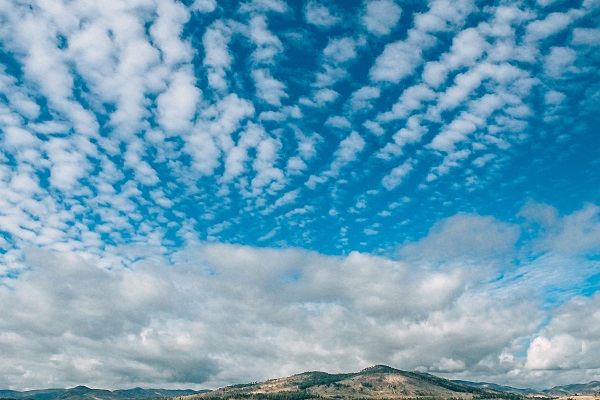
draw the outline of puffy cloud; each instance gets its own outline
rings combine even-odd
[[[600,45],[600,29],[586,28],[573,28],[571,43],[574,45],[583,45],[596,46]]]
[[[1,341],[6,349],[4,355],[11,365],[19,365],[28,373],[5,368],[2,380],[5,385],[40,386],[42,381],[60,385],[73,385],[82,381],[95,386],[118,387],[167,381],[182,384],[211,387],[237,381],[255,380],[318,368],[354,370],[380,361],[413,369],[420,365],[437,365],[437,370],[459,365],[468,366],[500,351],[517,335],[528,334],[537,315],[520,306],[505,308],[506,303],[493,302],[471,288],[481,284],[481,278],[461,273],[459,269],[435,272],[427,272],[406,264],[358,253],[342,257],[331,257],[299,250],[275,250],[216,244],[191,248],[177,254],[173,266],[163,266],[165,260],[157,256],[136,263],[129,268],[105,270],[79,257],[36,250],[30,252],[28,260],[33,269],[0,290],[3,305]],[[36,344],[24,353],[17,349],[25,341]],[[499,325],[513,328],[498,330]]]
[[[390,173],[383,178],[382,183],[387,190],[391,190],[400,185],[405,177],[413,170],[414,160],[408,160],[399,166],[394,168]]]
[[[575,379],[578,375],[580,381],[593,380],[593,375],[588,371],[598,368],[597,359],[600,354],[600,347],[596,339],[599,333],[598,328],[600,320],[600,315],[597,310],[600,303],[600,295],[596,294],[590,297],[576,297],[553,312],[552,319],[531,342],[527,350],[527,355],[525,367],[536,372],[543,377],[546,382],[551,383],[550,374],[544,373],[555,370],[563,370],[567,379]]]
[[[389,82],[398,83],[404,78],[412,74],[417,67],[423,62],[423,51],[435,44],[436,40],[433,36],[416,30],[411,30],[407,39],[388,44],[386,45],[382,54],[376,59],[374,64],[370,71],[370,77],[373,82]]]
[[[362,22],[369,32],[378,36],[389,34],[391,31],[397,24],[400,18],[402,10],[393,0],[369,0],[365,5],[364,14],[362,18]]]
[[[330,11],[330,10],[326,5],[314,0],[309,0],[306,4],[304,8],[304,16],[307,23],[318,26],[318,27],[327,28],[335,25],[341,22],[341,18]]]
[[[230,69],[233,58],[228,48],[228,43],[230,39],[231,33],[230,29],[221,21],[217,21],[207,29],[202,38],[202,42],[205,50],[205,56],[203,62],[207,69],[208,79],[208,84],[214,89],[225,92],[228,88],[228,83],[226,79],[226,72]]]
[[[287,5],[284,1],[280,0],[251,0],[251,1],[244,3],[240,5],[240,11],[244,12],[259,13],[272,12],[281,13],[286,13],[289,9]]]
[[[281,106],[281,99],[288,97],[285,91],[285,85],[281,82],[273,78],[268,69],[258,69],[251,72],[255,83],[258,97],[273,106]]]
[[[422,115],[414,115],[407,119],[406,126],[397,131],[393,136],[393,141],[388,142],[385,147],[382,148],[376,156],[383,159],[388,159],[394,156],[402,155],[404,146],[413,143],[418,142],[427,131],[426,127],[422,125]]]
[[[577,55],[573,49],[566,47],[553,47],[548,55],[546,56],[544,64],[546,74],[557,79],[566,73],[566,72],[574,70],[574,65]]]
[[[250,21],[249,31],[250,37],[256,48],[252,54],[253,61],[258,64],[273,64],[275,56],[283,51],[283,45],[277,36],[276,36],[268,29],[266,17],[261,15],[255,15]]]
[[[217,5],[215,0],[195,0],[193,4],[189,7],[193,10],[198,11],[205,13],[209,13],[215,10]]]
[[[202,92],[195,85],[196,81],[192,71],[188,69],[184,69],[174,73],[171,77],[171,81],[166,91],[157,97],[158,115],[160,124],[166,131],[173,132],[179,132],[190,129],[192,121],[195,115]]]
[[[369,111],[372,107],[372,101],[380,97],[381,91],[379,87],[364,86],[353,93],[350,99],[350,107],[353,112],[364,112]]]
[[[323,54],[325,58],[334,62],[337,63],[345,62],[353,59],[357,56],[356,50],[357,42],[351,38],[345,37],[343,38],[338,38],[330,40],[328,44],[323,51]]]
[[[404,90],[396,103],[392,107],[391,111],[380,114],[377,118],[379,121],[386,122],[393,120],[407,118],[412,112],[420,110],[426,103],[435,99],[437,94],[426,85],[421,84],[419,85],[412,86]]]

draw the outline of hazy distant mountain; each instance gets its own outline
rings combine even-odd
[[[484,399],[495,398],[514,399],[518,396],[508,393],[503,393],[465,385],[424,373],[403,371],[386,366],[378,365],[361,371],[357,373],[329,374],[324,372],[307,372],[289,377],[269,380],[264,382],[229,386],[207,393],[189,396],[188,399],[208,400],[245,398],[254,399],[284,399],[291,400],[317,398],[370,399],[379,398],[395,399],[420,397],[442,399]]]
[[[44,400],[49,400],[57,397],[66,391],[66,389],[46,389],[42,390],[36,390],[21,392],[9,390],[0,390],[0,398],[21,399]]]
[[[204,391],[182,390],[146,389],[138,388],[112,391],[100,389],[92,389],[85,386],[78,386],[71,389],[54,389],[27,391],[22,392],[6,390],[0,390],[0,398],[23,400],[29,399],[36,400],[117,400],[161,398],[183,396],[200,393]]]
[[[511,393],[517,395],[527,395],[542,394],[542,392],[529,388],[523,389],[500,385],[492,383],[484,382],[474,382],[459,380],[453,380],[453,382],[469,386],[501,392]]]
[[[558,386],[542,391],[545,395],[546,394],[554,396],[577,395],[575,394],[591,395],[600,393],[600,381],[594,381],[584,384],[574,384],[562,386]]]

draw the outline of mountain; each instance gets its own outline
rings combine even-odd
[[[522,396],[542,394],[541,392],[534,389],[527,388],[523,389],[500,385],[492,383],[484,382],[474,382],[459,380],[454,380],[452,381],[460,384],[478,388],[483,389],[487,389],[499,392],[503,392],[510,393],[517,395],[522,395]]]
[[[484,382],[474,382],[444,379],[427,373],[405,371],[382,365],[377,365],[358,372],[333,374],[317,371],[307,372],[283,378],[245,384],[238,384],[211,391],[148,389],[138,388],[112,391],[79,386],[69,389],[52,389],[25,391],[0,390],[0,399],[31,400],[128,400],[176,398],[187,400],[224,400],[236,399],[259,400],[302,400],[319,398],[324,399],[346,399],[365,400],[369,399],[440,400],[482,400],[493,399],[520,400],[527,398],[573,396],[578,394],[587,395],[597,395],[600,391],[600,381],[595,381],[585,384],[576,384],[554,387],[548,390],[538,391],[531,389],[521,389]]]
[[[49,400],[57,397],[66,391],[66,389],[46,389],[42,390],[36,390],[21,392],[9,390],[0,390],[0,398],[19,399],[45,400]]]
[[[514,394],[494,391],[466,385],[441,378],[425,373],[403,371],[382,365],[378,365],[355,373],[330,374],[325,372],[307,372],[289,377],[269,380],[264,382],[234,385],[206,393],[188,396],[186,400],[256,399],[267,400],[298,400],[315,398],[372,399],[406,399],[410,398],[461,399],[467,400],[496,398],[501,399],[518,399]]]
[[[558,386],[542,391],[542,393],[553,396],[565,396],[581,394],[582,395],[597,395],[600,391],[600,381],[594,381],[584,384],[574,384],[562,386]]]
[[[116,400],[168,398],[201,393],[204,391],[182,390],[148,389],[138,388],[112,391],[100,389],[92,389],[85,386],[78,386],[70,389],[53,389],[26,391],[22,392],[6,390],[0,390],[0,398],[20,400]]]

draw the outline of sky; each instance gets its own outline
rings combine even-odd
[[[0,388],[17,390],[84,385],[111,389],[136,387],[207,388],[279,377],[311,370],[349,373],[378,363],[452,378],[538,388],[600,380],[600,0],[537,0],[405,0],[245,0],[0,0]]]

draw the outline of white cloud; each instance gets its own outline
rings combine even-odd
[[[203,13],[208,13],[212,12],[216,9],[217,3],[216,5],[216,0],[195,0],[193,4],[189,7],[195,11],[199,11]]]
[[[465,214],[459,214],[434,224],[426,237],[417,242],[399,247],[399,254],[409,259],[420,259],[437,262],[445,262],[459,259],[463,262],[471,261],[477,263],[488,260],[496,261],[513,252],[520,232],[518,227],[498,221],[491,217]]]
[[[331,116],[326,120],[325,125],[330,126],[341,129],[351,129],[352,125],[350,121],[345,117],[341,116]]]
[[[545,204],[529,203],[521,210],[520,215],[539,228],[538,239],[534,241],[537,251],[548,251],[571,255],[580,254],[594,255],[600,253],[600,207],[590,204],[570,214],[558,218],[558,211],[552,207]]]
[[[600,46],[600,29],[588,28],[575,28],[572,32],[571,44],[576,45]]]
[[[55,188],[65,191],[69,191],[75,188],[79,180],[83,178],[91,167],[90,163],[86,160],[84,155],[73,148],[69,142],[63,139],[56,138],[51,140],[44,145],[46,152],[51,163],[50,182]]]
[[[253,104],[246,100],[240,98],[235,94],[230,94],[212,106],[203,110],[194,127],[186,138],[186,145],[184,149],[193,159],[193,166],[200,174],[210,175],[219,164],[219,158],[222,152],[228,152],[234,145],[231,135],[241,127],[243,121],[254,115],[255,111]]]
[[[321,107],[338,99],[339,93],[332,89],[326,88],[315,90],[313,95],[314,105],[318,107]]]
[[[256,92],[258,97],[273,106],[281,107],[281,99],[289,97],[288,96],[285,91],[285,86],[282,82],[277,80],[272,77],[269,70],[265,69],[258,69],[251,72],[256,86]]]
[[[289,8],[286,3],[282,0],[251,0],[250,2],[244,3],[240,5],[240,11],[245,12],[259,12],[263,13],[268,12],[284,13],[289,11]]]
[[[468,113],[462,113],[448,125],[442,129],[438,135],[433,138],[432,142],[427,146],[433,149],[450,153],[454,151],[456,144],[466,140],[468,136],[475,132],[478,128],[478,124],[482,124],[482,120]]]
[[[0,39],[4,53],[0,70],[0,242],[0,346],[7,361],[0,369],[0,386],[95,383],[99,386],[164,383],[217,385],[317,369],[353,369],[380,362],[408,369],[425,366],[438,373],[500,378],[511,382],[550,382],[553,377],[590,377],[594,365],[597,332],[583,333],[560,325],[597,300],[568,301],[574,294],[594,292],[600,242],[598,206],[590,205],[564,215],[552,207],[530,204],[521,211],[523,232],[518,226],[475,215],[460,214],[439,222],[455,208],[476,209],[481,193],[501,198],[506,186],[498,185],[524,148],[538,151],[540,143],[582,132],[580,110],[592,110],[597,86],[589,85],[598,31],[590,23],[596,3],[586,0],[579,10],[550,14],[540,8],[510,4],[478,8],[474,1],[433,0],[425,13],[412,15],[411,29],[399,26],[400,8],[391,1],[365,1],[349,16],[334,2],[309,0],[293,7],[276,0],[244,1],[236,10],[212,0],[180,2],[172,0],[73,2],[54,0],[29,5],[22,2],[0,2]],[[178,247],[201,238],[242,243],[253,240],[282,248],[298,245],[344,253],[356,246],[384,253],[397,246],[389,238],[413,238],[426,224],[434,224],[428,236],[398,247],[402,262],[357,253],[335,258],[300,250],[275,250],[219,245]],[[388,199],[393,190],[413,184],[423,202],[423,215],[410,215],[410,208]],[[577,134],[561,154],[565,161],[580,150]],[[526,174],[515,184],[537,193]],[[385,7],[392,9],[376,24],[370,18]],[[531,131],[530,120],[540,117],[547,126]],[[581,362],[563,353],[560,347],[576,352]],[[25,247],[42,246],[25,258]],[[463,28],[469,14],[479,20]],[[548,157],[559,150],[542,145]],[[535,167],[540,160],[519,157]],[[230,320],[241,322],[232,335]]]
[[[191,70],[186,68],[178,71],[172,74],[170,83],[166,91],[159,95],[157,99],[158,115],[160,124],[166,131],[173,132],[180,132],[184,130],[189,130],[202,94],[201,90],[196,87],[196,80]]]
[[[399,99],[392,107],[391,111],[383,113],[378,115],[377,120],[384,122],[388,122],[393,120],[409,118],[410,114],[423,108],[426,103],[430,102],[436,98],[437,94],[426,85],[422,84],[412,86],[403,91]]]
[[[266,17],[261,15],[255,15],[250,22],[250,37],[256,47],[256,48],[252,54],[252,58],[255,63],[259,64],[263,63],[268,65],[274,63],[274,58],[283,51],[283,45],[277,36],[276,36],[268,29]]]
[[[416,28],[423,32],[434,32],[447,31],[463,25],[467,17],[475,8],[474,2],[470,0],[451,1],[449,0],[435,0],[430,3],[428,12],[421,14],[416,14],[414,18]]]
[[[352,132],[347,138],[341,141],[339,147],[334,154],[334,160],[331,165],[330,168],[331,173],[335,174],[339,171],[341,167],[352,161],[356,160],[358,153],[362,151],[366,143],[362,137],[356,132]]]
[[[348,137],[341,141],[338,148],[333,155],[333,160],[329,166],[329,168],[320,175],[312,175],[309,179],[306,184],[310,189],[315,189],[316,185],[327,182],[329,178],[335,178],[343,167],[357,159],[357,155],[363,150],[366,144],[365,140],[356,132],[353,131]]]
[[[190,17],[189,12],[182,3],[171,1],[162,1],[157,4],[157,18],[152,25],[150,29],[151,37],[160,51],[164,62],[168,64],[174,64],[186,62],[190,62],[193,56],[193,52],[189,42],[182,41],[180,38],[185,23],[187,23]]]
[[[323,54],[326,59],[335,63],[340,63],[348,61],[353,59],[357,57],[356,49],[357,43],[354,39],[347,37],[339,38],[331,39],[328,44],[323,51]]]
[[[285,184],[285,179],[283,171],[276,166],[279,158],[279,152],[281,145],[279,141],[268,136],[260,142],[257,147],[257,154],[252,166],[257,173],[251,183],[253,194],[256,195],[260,194],[264,187],[268,187],[271,195],[282,189]]]
[[[366,112],[373,108],[372,101],[380,97],[381,93],[381,89],[378,87],[369,86],[365,86],[355,91],[351,96],[349,105],[353,113],[360,112]]]
[[[429,85],[434,88],[438,88],[440,85],[446,81],[448,74],[448,68],[442,63],[437,61],[433,61],[425,64],[423,75],[423,80]]]
[[[335,25],[341,22],[341,18],[330,11],[328,7],[314,0],[309,0],[306,4],[304,8],[304,16],[307,23],[318,26],[318,27],[327,28]]]
[[[433,36],[411,29],[407,39],[401,41],[397,41],[386,45],[382,54],[376,59],[374,64],[369,73],[371,80],[375,82],[390,82],[397,83],[406,77],[412,74],[417,67],[422,63],[423,57],[423,51],[435,44],[436,40]]]
[[[600,347],[596,339],[600,333],[598,329],[600,325],[600,315],[598,311],[600,304],[600,296],[597,294],[589,298],[583,297],[575,298],[554,311],[549,324],[532,340],[527,351],[527,359],[525,367],[529,369],[547,371],[556,370],[571,371],[571,375],[580,376],[582,380],[589,379],[584,370],[597,368],[597,359],[600,354]]]
[[[228,48],[228,43],[230,39],[231,33],[230,29],[221,21],[217,21],[207,29],[202,38],[205,54],[203,63],[207,69],[208,82],[211,87],[217,90],[224,92],[228,90],[228,83],[226,79],[227,71],[230,69],[233,58]]]
[[[491,300],[476,290],[487,278],[486,274],[465,275],[457,268],[428,272],[411,265],[354,252],[345,257],[331,257],[299,250],[277,250],[215,244],[191,248],[176,255],[177,261],[168,267],[169,275],[164,273],[166,259],[156,255],[125,268],[101,269],[93,259],[87,261],[73,255],[31,251],[28,260],[33,269],[12,283],[12,290],[0,287],[2,336],[5,359],[30,371],[25,378],[18,371],[4,370],[2,384],[40,387],[44,381],[59,386],[71,386],[83,381],[102,387],[149,385],[167,381],[194,386],[213,387],[240,381],[252,381],[314,369],[355,370],[380,362],[411,369],[421,365],[443,366],[454,365],[472,366],[484,358],[498,354],[516,337],[529,334],[538,317],[533,309],[501,299]],[[22,342],[35,343],[34,347],[24,351],[19,347]],[[236,319],[239,329],[231,330],[231,318]],[[397,293],[404,294],[399,302]]]
[[[453,39],[452,45],[449,53],[445,54],[443,58],[446,65],[449,69],[456,69],[463,66],[472,66],[483,55],[487,45],[485,40],[476,28],[467,28],[456,35]]]
[[[382,179],[382,184],[387,190],[391,190],[395,188],[401,184],[403,180],[413,169],[414,164],[414,160],[410,159],[402,164],[396,167],[387,175]]]
[[[379,158],[388,159],[394,156],[402,155],[404,145],[418,142],[428,130],[427,127],[422,124],[423,120],[423,115],[414,115],[409,117],[405,126],[396,132],[392,137],[393,141],[387,143],[380,151],[377,155]]]
[[[400,18],[402,10],[393,0],[369,0],[365,5],[364,14],[361,21],[370,33],[380,36],[389,34],[397,24]]]
[[[552,13],[542,20],[537,20],[532,22],[527,25],[526,40],[535,41],[542,40],[558,33],[567,28],[574,20],[573,15],[569,13]]]
[[[568,47],[552,47],[550,53],[545,57],[544,66],[546,74],[552,77],[557,78],[561,77],[567,72],[576,71],[574,64],[578,54],[572,49]]]

